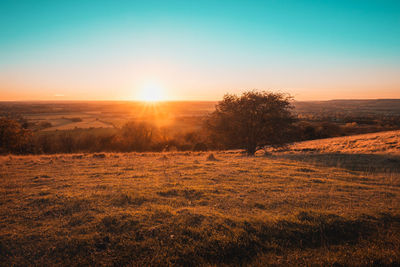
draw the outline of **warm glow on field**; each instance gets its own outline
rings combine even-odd
[[[165,101],[166,99],[165,91],[163,87],[161,85],[153,83],[148,83],[150,84],[145,84],[140,90],[138,95],[137,100],[147,102],[156,102]]]

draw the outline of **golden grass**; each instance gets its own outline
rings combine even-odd
[[[357,161],[359,154],[332,162],[320,158],[309,159],[305,153],[292,154],[284,153],[267,156],[247,157],[237,151],[213,152],[214,159],[207,153],[151,153],[56,155],[48,156],[1,156],[0,187],[0,255],[1,265],[190,265],[299,265],[395,265],[400,263],[400,177],[398,168],[389,160],[383,169],[364,169],[335,163],[352,160]],[[369,154],[372,161],[378,161],[382,155]],[[396,161],[396,156],[385,155],[385,159]]]
[[[373,133],[342,137],[332,138],[300,142],[289,147],[292,152],[307,152],[330,153],[374,153],[395,154],[400,155],[400,130],[392,131]]]

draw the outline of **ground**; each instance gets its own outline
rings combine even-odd
[[[375,140],[382,140],[379,151],[372,151],[373,141],[365,143],[371,147],[357,148],[353,139],[361,140],[375,137],[369,135],[297,144],[287,149],[249,157],[237,151],[203,152],[72,154],[29,156],[8,155],[0,157],[0,265],[118,265],[191,265],[303,265],[400,265],[400,166],[399,139],[400,132],[376,133]],[[353,149],[345,150],[340,144],[352,144]],[[333,149],[335,141],[337,149]]]

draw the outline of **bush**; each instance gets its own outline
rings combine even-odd
[[[23,154],[31,152],[31,142],[32,132],[29,130],[24,128],[21,124],[14,120],[6,118],[0,118],[0,153],[10,153]]]
[[[132,151],[137,151],[142,152],[150,149],[154,142],[155,128],[151,125],[143,122],[139,123],[131,121],[122,126],[114,141],[119,150],[127,152]]]

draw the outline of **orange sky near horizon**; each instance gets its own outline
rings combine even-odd
[[[155,82],[155,93],[147,84],[153,83],[154,79],[149,79],[150,82],[145,81],[130,85],[117,85],[114,89],[112,84],[88,84],[80,85],[72,81],[66,81],[61,85],[37,81],[31,83],[28,78],[25,82],[0,80],[0,101],[31,101],[56,100],[143,100],[143,96],[155,94],[160,94],[157,98],[158,100],[175,101],[214,101],[222,99],[223,95],[227,93],[236,94],[240,94],[245,91],[253,89],[287,93],[293,96],[297,101],[344,99],[379,99],[400,98],[400,84],[395,80],[385,80],[382,83],[380,79],[372,81],[368,85],[358,84],[354,81],[348,85],[343,82],[336,85],[329,85],[325,86],[316,84],[306,87],[286,86],[268,86],[268,82],[260,83],[266,86],[258,86],[256,81],[249,86],[245,86],[243,82],[237,81],[238,86],[234,85],[235,81],[229,82],[220,85],[216,84],[206,83],[202,89],[202,85],[192,86],[183,82]]]
[[[178,61],[160,64],[156,59],[152,59],[152,64],[141,62],[132,63],[122,60],[113,67],[92,62],[80,66],[78,61],[65,64],[55,58],[50,58],[49,62],[38,64],[34,61],[29,64],[21,64],[11,68],[0,70],[0,101],[59,100],[142,100],[143,95],[160,94],[159,100],[197,100],[219,100],[227,93],[239,94],[245,91],[254,89],[289,93],[297,100],[364,99],[391,98],[400,98],[400,72],[395,66],[385,66],[377,64],[366,64],[357,66],[353,63],[353,69],[345,68],[341,69],[340,63],[324,66],[298,65],[280,63],[275,66],[266,65],[258,69],[251,68],[251,63],[245,62],[240,66],[222,67],[226,64],[222,62],[220,68],[211,69],[207,62],[187,68],[180,66]]]

